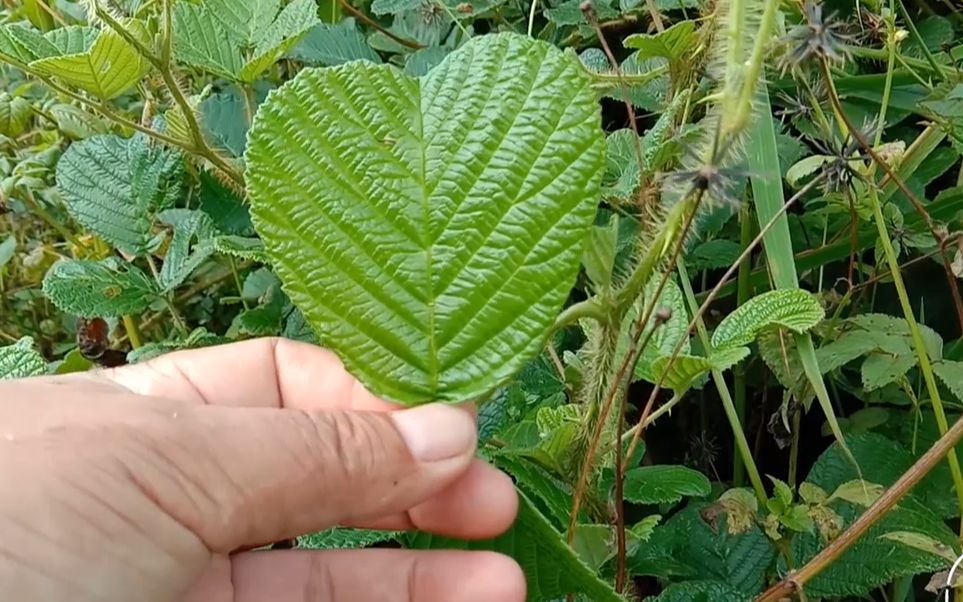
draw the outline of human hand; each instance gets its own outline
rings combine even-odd
[[[71,602],[523,602],[525,581],[517,565],[508,557],[482,552],[388,550],[314,551],[303,550],[239,551],[335,525],[388,529],[418,529],[461,538],[490,538],[509,528],[517,510],[517,499],[510,478],[474,457],[477,436],[471,411],[438,404],[402,411],[374,397],[352,378],[333,354],[310,345],[274,339],[260,339],[221,347],[174,353],[145,364],[82,374],[0,382],[0,600]]]

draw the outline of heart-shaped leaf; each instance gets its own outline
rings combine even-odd
[[[575,55],[520,35],[500,34],[473,38],[422,79],[412,79],[393,67],[358,61],[331,68],[308,69],[270,95],[260,109],[250,133],[246,161],[254,222],[288,293],[326,344],[340,354],[348,369],[375,393],[398,402],[459,401],[481,396],[508,379],[538,352],[576,277],[583,242],[596,213],[604,151],[599,106]]]

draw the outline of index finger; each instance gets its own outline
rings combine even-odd
[[[347,372],[342,362],[334,353],[314,345],[280,338],[259,338],[236,343],[170,353],[148,362],[102,371],[102,376],[138,394],[176,399],[194,403],[240,407],[271,407],[313,410],[333,409],[387,411],[399,407],[373,395]]]

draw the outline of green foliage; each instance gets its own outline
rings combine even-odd
[[[45,373],[47,369],[47,361],[35,350],[33,338],[24,337],[12,344],[0,347],[0,380],[22,378],[40,375]]]
[[[618,602],[623,600],[585,564],[565,543],[562,537],[522,493],[518,517],[510,530],[496,539],[473,542],[457,541],[422,533],[414,534],[409,541],[411,547],[421,549],[451,549],[490,550],[508,554],[520,562],[528,582],[528,602],[549,600],[569,594],[584,594],[594,602]]]
[[[710,491],[710,482],[705,476],[698,472],[681,466],[644,466],[627,471],[625,476],[624,495],[626,500],[642,504],[656,504],[677,502],[684,497],[702,497],[708,495]]]
[[[128,313],[136,313],[146,309],[159,292],[154,281],[135,266],[125,266],[118,260],[105,260],[98,262],[79,260],[62,260],[53,265],[43,280],[43,293],[55,304],[65,312],[84,317],[117,316]]]
[[[126,139],[110,135],[92,137],[70,146],[57,164],[56,175],[57,185],[69,214],[81,224],[124,252],[133,255],[141,255],[150,250],[154,242],[153,219],[157,212],[172,207],[183,193],[183,178],[182,157],[180,153],[155,146],[145,136],[139,135]]]
[[[612,584],[645,578],[647,600],[743,602],[806,563],[839,536],[940,438],[933,410],[945,406],[954,421],[963,402],[963,348],[955,289],[963,272],[960,238],[963,96],[953,66],[963,59],[963,24],[947,3],[897,3],[895,16],[874,0],[852,15],[838,6],[738,0],[599,0],[588,15],[578,0],[538,2],[218,0],[88,2],[27,0],[0,10],[0,333],[0,378],[69,373],[261,336],[280,336],[332,348],[373,394],[408,404],[472,399],[478,406],[479,455],[512,477],[521,496],[521,514],[508,534],[483,542],[339,527],[298,538],[299,547],[313,549],[390,547],[493,549],[513,555],[526,570],[531,601],[619,601]],[[803,585],[807,599],[920,599],[916,577],[947,568],[958,552],[954,477],[941,462],[849,549]],[[849,134],[862,124],[877,159]],[[735,456],[744,464],[753,489],[727,461]],[[817,398],[826,422],[805,415]],[[597,20],[618,64],[602,49]]]
[[[327,69],[306,71],[272,95],[255,120],[246,157],[255,222],[286,290],[318,332],[370,389],[389,399],[410,403],[473,398],[506,381],[540,346],[572,284],[581,244],[595,210],[603,143],[595,103],[574,60],[546,44],[511,35],[479,37],[457,51],[420,81],[389,68],[358,62]],[[448,120],[456,90],[461,97],[460,119]],[[531,152],[519,154],[511,143],[524,133]],[[546,111],[547,98],[563,97],[554,110]],[[338,149],[350,141],[352,156],[343,158]],[[294,132],[321,131],[324,135],[298,136]]]

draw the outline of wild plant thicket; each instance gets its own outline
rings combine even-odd
[[[494,541],[459,542],[422,534],[334,529],[300,538],[301,547],[409,546],[496,549],[515,556],[528,574],[530,600],[671,601],[924,600],[951,580],[946,571],[959,555],[963,478],[955,452],[963,394],[963,305],[957,281],[962,275],[963,145],[963,12],[949,0],[560,0],[83,0],[20,0],[5,3],[0,26],[0,342],[0,378],[70,372],[145,360],[167,351],[276,334],[330,346],[369,390],[399,403],[479,401],[481,454],[516,478],[521,511],[512,531]]]

